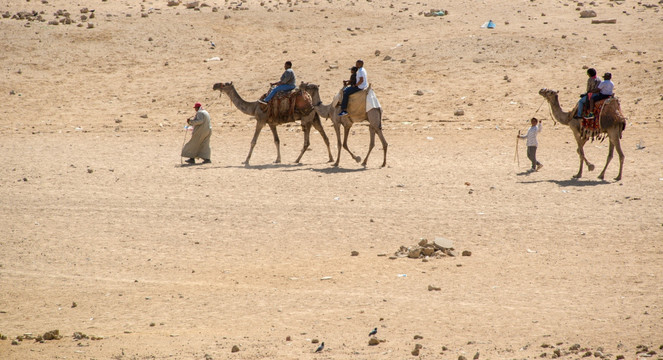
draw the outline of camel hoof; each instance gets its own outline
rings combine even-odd
[[[577,179],[581,178],[581,175],[579,174],[575,174],[577,175],[573,175],[572,178]]]
[[[613,179],[616,181],[620,181],[621,180],[621,176],[619,176]]]
[[[603,180],[604,180],[604,175],[602,174],[598,176],[598,179]]]
[[[591,171],[593,171],[595,167],[593,164],[589,164],[588,166],[588,170]]]
[[[339,164],[337,163],[333,164],[332,166],[336,168],[339,167]]]
[[[357,156],[354,158],[357,163],[359,163],[361,160],[361,156]]]

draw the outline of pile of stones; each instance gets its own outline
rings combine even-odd
[[[455,257],[459,256],[459,252],[455,249],[452,241],[441,237],[437,237],[431,242],[424,238],[420,239],[418,245],[409,247],[401,246],[390,259],[404,258],[417,259],[421,259],[451,257]],[[471,256],[471,251],[464,250],[460,255],[465,256]]]

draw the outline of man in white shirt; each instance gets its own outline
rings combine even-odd
[[[354,86],[350,86],[344,89],[344,94],[341,106],[341,111],[338,116],[343,116],[347,115],[347,108],[349,100],[349,96],[354,93],[358,92],[367,88],[368,86],[367,73],[363,66],[364,64],[363,60],[357,60],[355,65],[357,68],[356,79],[356,83]]]

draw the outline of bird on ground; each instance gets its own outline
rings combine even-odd
[[[322,352],[324,348],[324,342],[322,342],[315,351],[315,353]]]
[[[213,47],[215,47],[216,46],[214,42],[212,41],[210,41],[210,45]]]
[[[377,327],[373,329],[369,334],[369,336],[372,336],[376,334],[377,332]]]

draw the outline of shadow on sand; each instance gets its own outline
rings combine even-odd
[[[587,187],[612,184],[611,182],[604,180],[586,180],[571,178],[573,179],[562,180],[558,180],[552,179],[542,180],[522,181],[519,183],[525,184],[548,183],[552,183],[556,184],[561,187]]]

